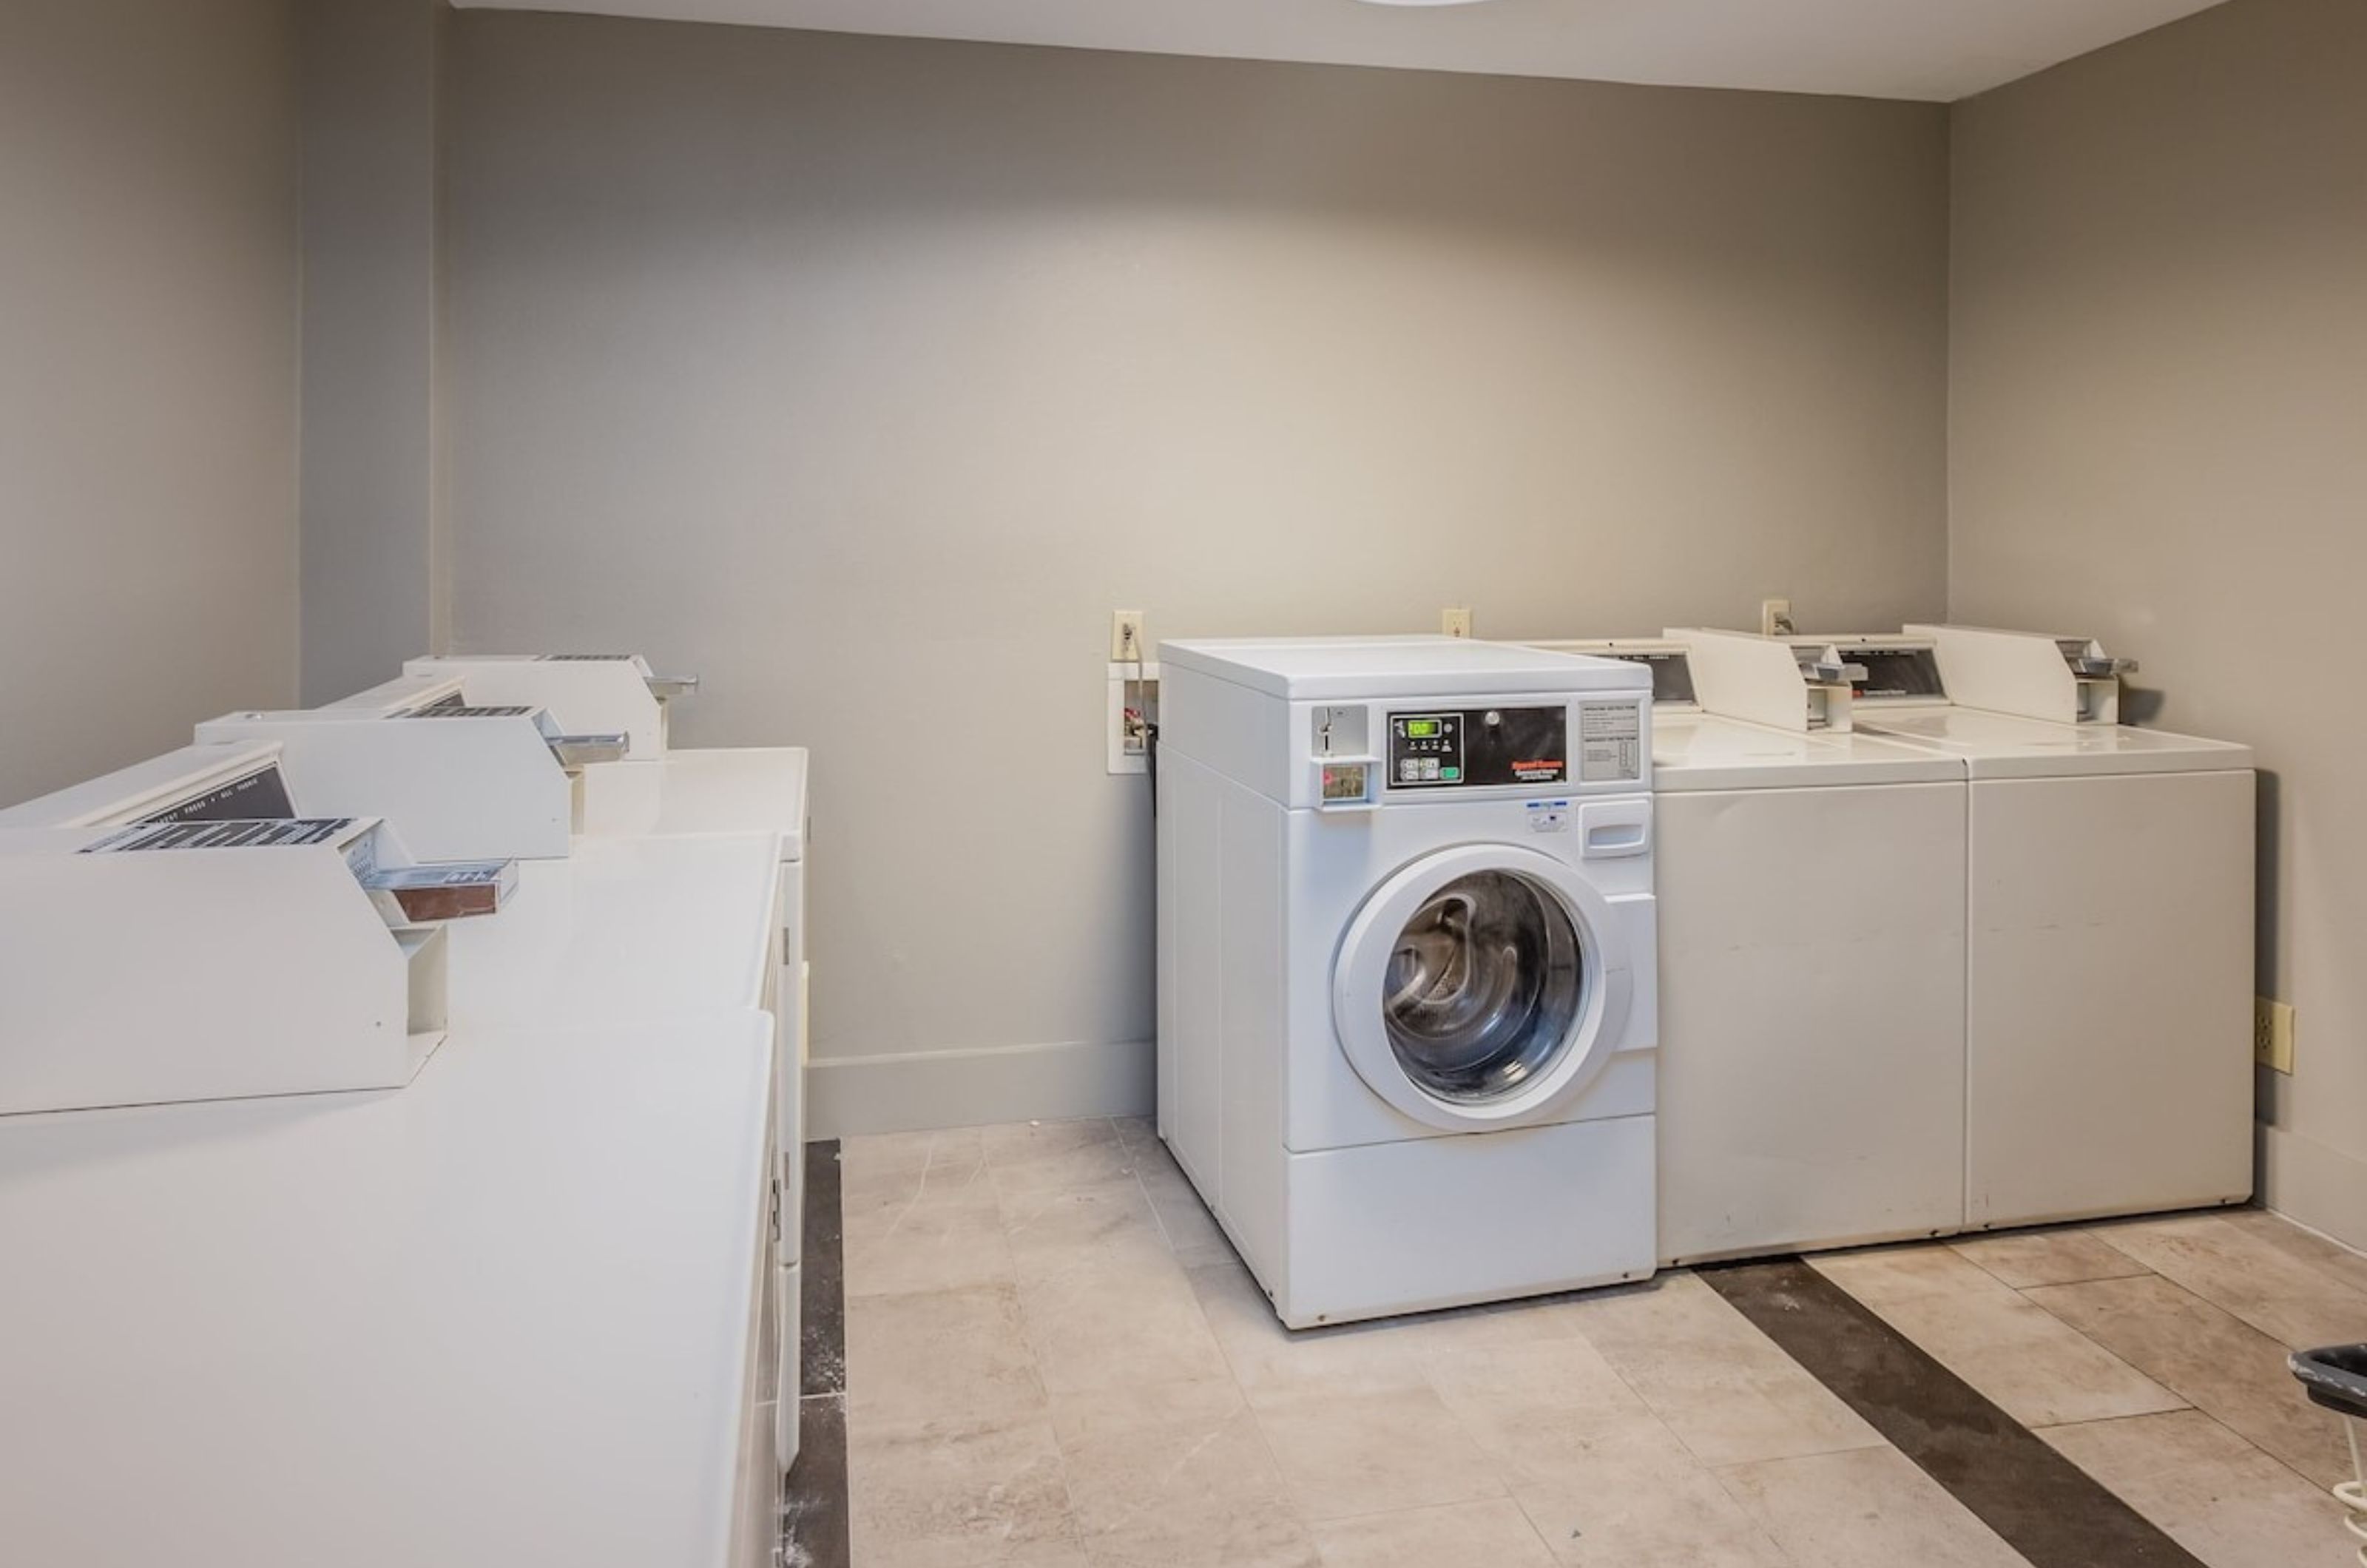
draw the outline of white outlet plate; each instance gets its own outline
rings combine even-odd
[[[1788,635],[1795,628],[1792,617],[1792,604],[1788,598],[1768,598],[1761,602],[1761,635],[1771,637]]]
[[[1447,607],[1442,610],[1441,629],[1444,634],[1452,637],[1468,638],[1473,635],[1473,616],[1470,607]]]
[[[1146,616],[1141,610],[1113,610],[1109,658],[1114,662],[1135,663],[1148,657],[1149,651],[1144,642]]]

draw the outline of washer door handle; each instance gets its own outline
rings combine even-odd
[[[1652,804],[1648,800],[1586,802],[1579,809],[1582,858],[1590,859],[1629,857],[1646,854],[1651,847]]]

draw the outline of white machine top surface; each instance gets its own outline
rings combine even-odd
[[[1863,712],[1856,720],[1858,732],[1963,758],[1973,778],[2044,777],[2245,769],[2253,766],[2251,749],[2243,745],[2122,726],[2059,724],[1949,705],[1908,713]]]
[[[1963,760],[1852,733],[1837,735],[1796,733],[1721,717],[1656,711],[1653,730],[1655,788],[1663,793],[1753,788],[1818,787],[1886,784],[1960,782],[1966,776]]]
[[[1162,643],[1160,649],[1161,666],[1184,669],[1286,699],[1428,697],[1458,694],[1649,691],[1649,671],[1622,661],[1441,636],[1385,638],[1210,639]]]
[[[46,828],[110,822],[122,816],[137,820],[144,810],[152,810],[207,786],[267,766],[281,754],[278,744],[264,741],[196,743],[0,811],[0,828]]]
[[[568,859],[521,862],[518,888],[499,913],[448,923],[449,1008],[455,1028],[572,1027],[611,1021],[669,1018],[759,1007],[766,981],[780,859],[777,834],[744,833],[652,838],[577,839]]]
[[[512,1568],[527,1562],[617,1568],[725,1563],[765,1169],[771,1028],[761,1013],[662,1025],[455,1036],[406,1089],[0,1118],[0,1253],[8,1258],[7,1333],[0,1337],[0,1404],[9,1438],[0,1493],[11,1562],[143,1568],[163,1557],[189,1568]]]
[[[754,831],[776,832],[781,837],[783,861],[800,861],[808,814],[809,752],[801,748],[671,750],[663,759],[594,764],[583,771],[583,833],[591,837],[672,835]]]

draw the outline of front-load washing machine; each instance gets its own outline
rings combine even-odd
[[[1161,1133],[1289,1326],[1307,1326],[1644,1278],[1655,1268],[1655,1058],[1657,996],[1649,673],[1625,663],[1444,637],[1170,642],[1161,647],[1161,731],[1157,753]]]

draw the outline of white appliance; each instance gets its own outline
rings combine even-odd
[[[775,1286],[786,1342],[794,1348],[785,1363],[780,1439],[785,1462],[797,1452],[797,1345],[799,1336],[801,1239],[810,977],[806,947],[805,848],[809,829],[809,753],[802,748],[673,749],[669,716],[674,701],[697,690],[698,679],[656,675],[646,658],[627,654],[470,654],[407,660],[402,675],[317,712],[362,718],[515,706],[546,715],[556,727],[618,740],[618,749],[572,772],[573,854],[584,866],[534,872],[527,881],[618,885],[609,863],[652,857],[677,875],[697,846],[634,848],[630,841],[762,833],[778,840],[771,924],[778,936],[763,1007],[776,1015],[779,1059],[775,1077],[786,1200],[781,1274]],[[657,973],[649,959],[671,942],[692,942],[688,931],[654,929],[641,935],[649,950],[617,956],[617,976]],[[610,987],[595,978],[590,995],[607,996]],[[579,941],[571,961],[583,961],[589,948]]]
[[[1656,976],[1648,674],[1622,663],[1444,637],[1169,642],[1161,649],[1161,730],[1157,756],[1161,1132],[1289,1326],[1306,1326],[1641,1278],[1653,1271]]]
[[[594,761],[575,773],[576,807],[597,831],[570,839],[562,779],[557,852],[509,866],[479,901],[504,904],[496,919],[357,933],[320,898],[375,899],[395,921],[394,898],[436,897],[445,879],[481,877],[482,865],[419,867],[434,886],[378,889],[406,873],[408,831],[424,821],[447,846],[500,844],[520,854],[550,851],[541,819],[510,810],[560,771],[539,737],[540,705],[409,725],[355,704],[299,713],[243,716],[198,729],[247,738],[207,740],[0,813],[0,829],[213,826],[245,841],[328,806],[378,802],[395,820],[373,828],[371,863],[309,870],[290,852],[262,860],[148,856],[101,865],[61,862],[49,874],[82,890],[104,939],[50,921],[56,953],[40,958],[31,941],[0,959],[0,979],[38,964],[40,975],[0,996],[0,1021],[31,1036],[30,1009],[77,1027],[40,1029],[54,1051],[20,1051],[0,1065],[0,1110],[192,1097],[198,1087],[220,1093],[401,1084],[452,1027],[531,1027],[670,1019],[753,1009],[775,1018],[784,1250],[769,1287],[781,1336],[793,1347],[799,1338],[803,1141],[805,753],[801,750],[683,753],[650,762]],[[368,1001],[392,1016],[360,1043],[331,1051],[327,1023]],[[0,906],[16,887],[51,905],[62,895],[29,880],[46,863],[0,854]],[[795,1352],[782,1361],[778,1438],[784,1468],[798,1450]],[[232,969],[268,976],[270,1005],[219,980]],[[130,953],[142,953],[149,983],[135,988],[107,985]],[[191,1053],[187,1043],[218,1027],[235,1043]],[[125,1028],[132,1007],[171,1021],[170,1027]],[[471,732],[497,742],[452,750],[445,738]],[[395,1033],[408,977],[410,1045]],[[107,1049],[82,1042],[96,1028]]]
[[[1965,1224],[1976,1228],[2244,1201],[2252,1189],[2251,1043],[2256,784],[2248,747],[2109,723],[2118,705],[2095,688],[2122,668],[2090,639],[1959,627],[1909,627],[1897,636],[1789,639],[1849,672],[1855,731],[1954,760],[1967,771]],[[1990,711],[1949,700],[1958,689],[2053,716]]]
[[[748,1012],[659,1022],[468,1033],[403,1089],[0,1118],[0,1251],[8,1260],[5,1335],[0,1335],[0,1506],[10,1562],[131,1568],[168,1556],[187,1568],[504,1568],[560,1562],[581,1568],[762,1568],[775,1561],[778,1476],[770,1456],[768,1337],[755,1311],[769,1220],[770,1021]]]
[[[1659,913],[1659,1259],[1669,1264],[1947,1233],[1962,1228],[1964,1209],[1965,785],[1960,763],[1859,734],[1816,735],[1702,714],[1686,647],[1681,640],[1559,641],[1540,647],[1637,661],[1654,671],[1653,774]],[[1788,670],[1787,651],[1765,650]]]

